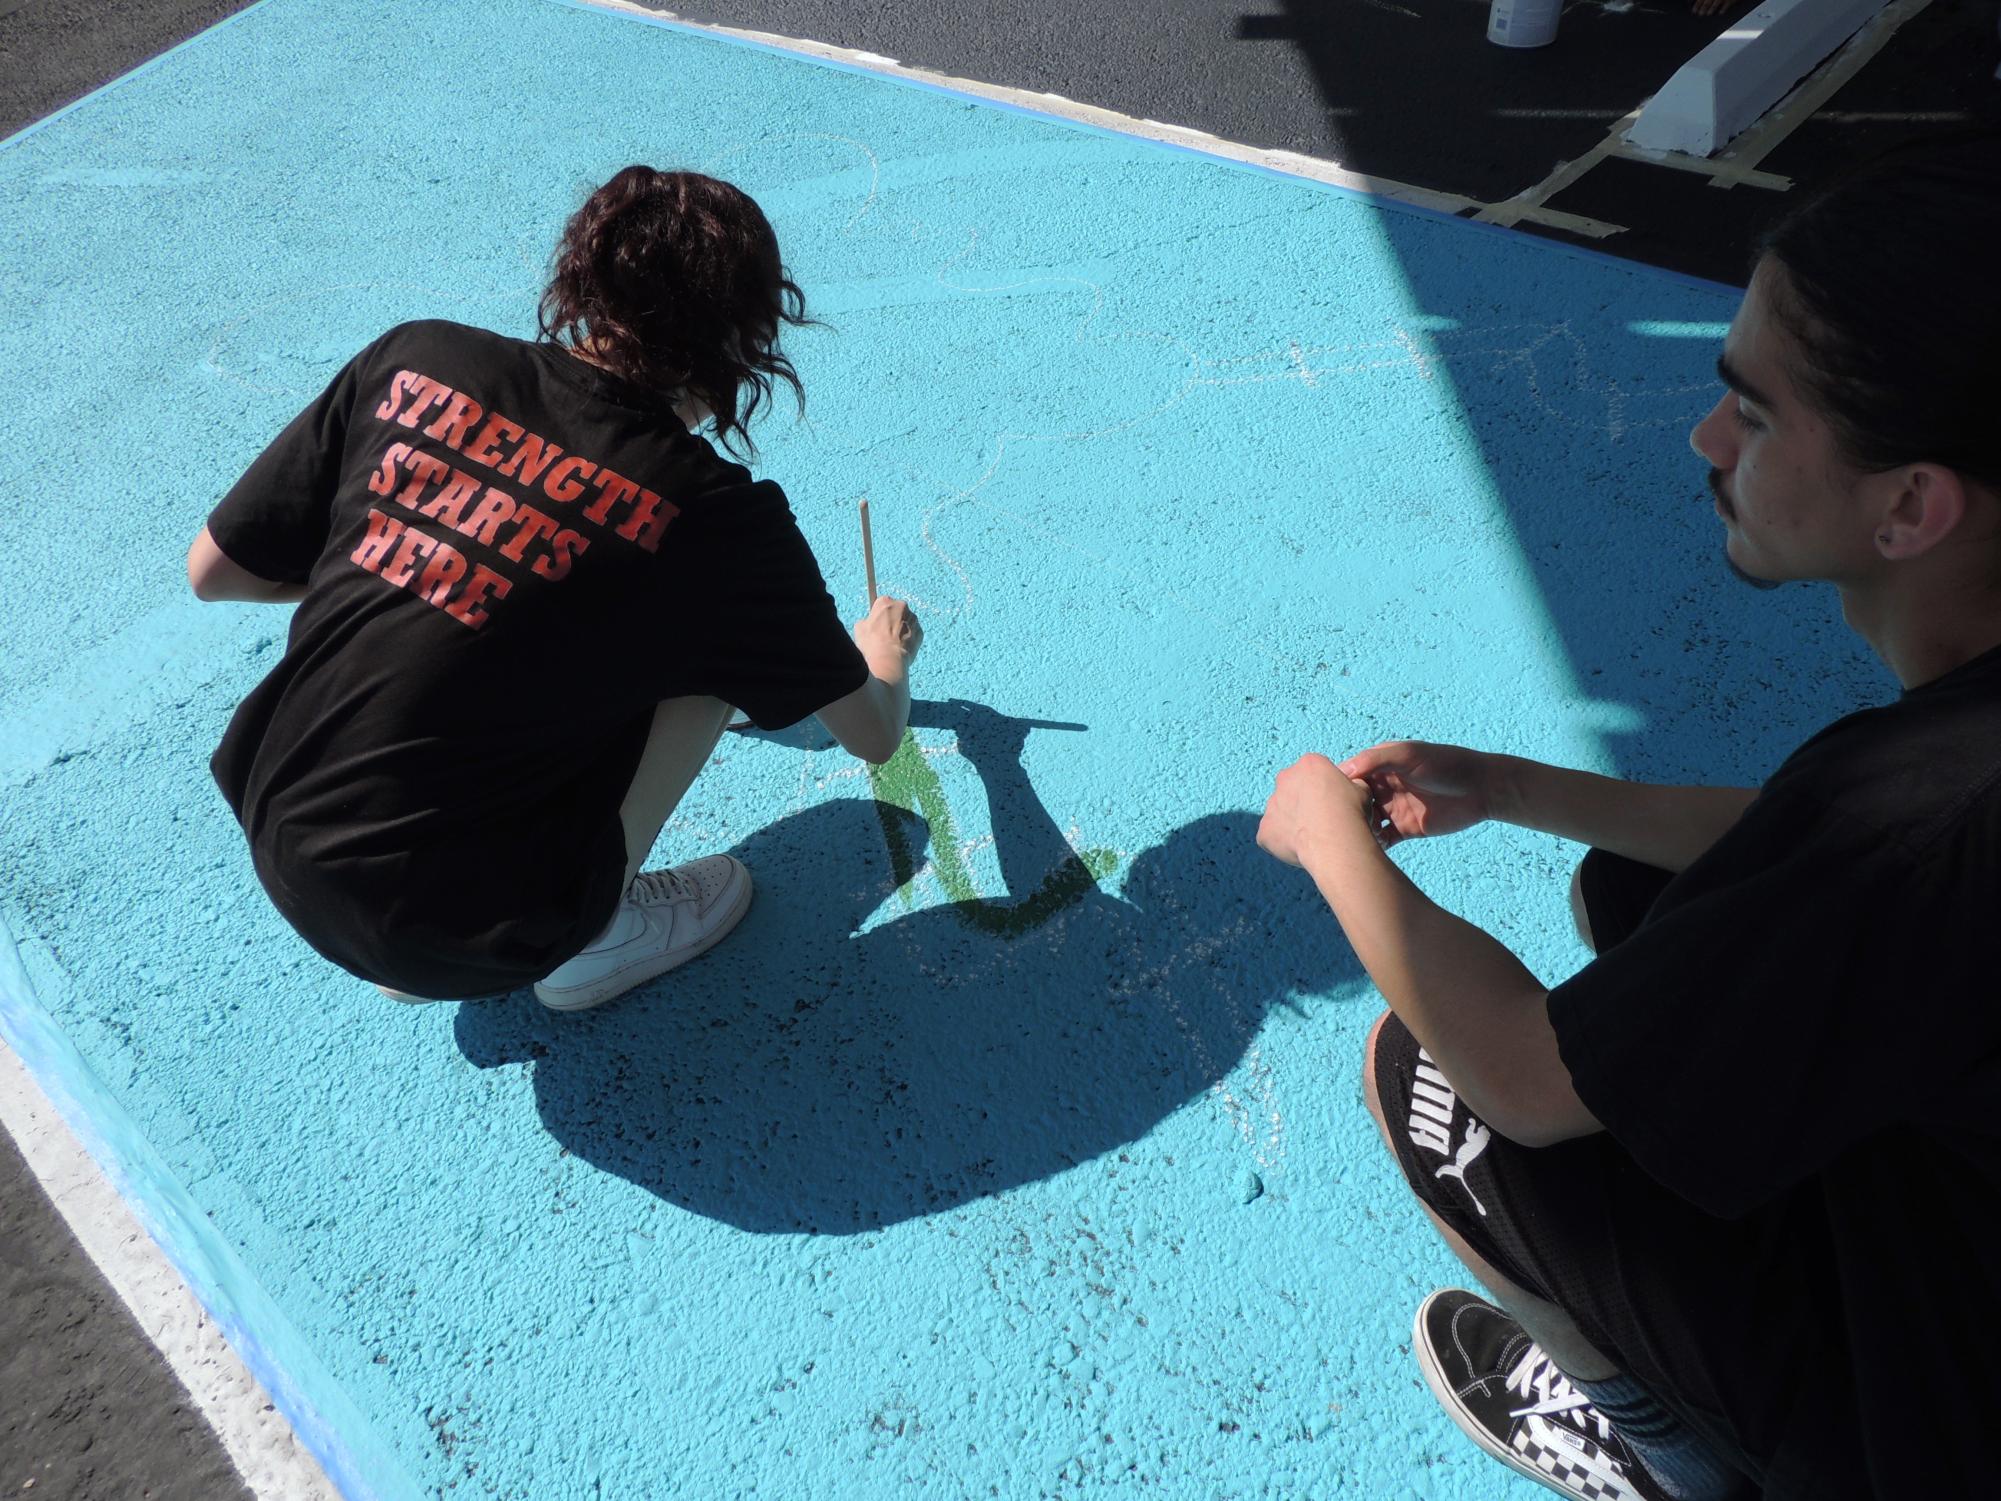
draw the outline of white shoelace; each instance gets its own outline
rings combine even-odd
[[[1507,1378],[1506,1386],[1510,1392],[1529,1399],[1528,1405],[1511,1410],[1510,1415],[1516,1417],[1532,1415],[1564,1416],[1578,1428],[1595,1427],[1601,1440],[1611,1436],[1611,1426],[1606,1418],[1537,1345],[1531,1343]]]
[[[643,872],[633,879],[627,894],[628,900],[643,905],[657,905],[679,901],[698,899],[700,892],[696,886],[673,869]]]

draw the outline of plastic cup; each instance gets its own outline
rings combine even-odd
[[[1487,36],[1490,42],[1507,47],[1526,48],[1546,45],[1556,37],[1564,0],[1491,0]]]

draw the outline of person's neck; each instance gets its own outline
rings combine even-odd
[[[670,393],[670,405],[676,417],[692,432],[710,415],[707,406],[684,391]],[[605,360],[597,354],[593,340],[586,339],[580,343],[562,346],[575,358],[598,369],[615,374]]]
[[[1924,578],[1909,576],[1868,586],[1840,586],[1844,619],[1866,641],[1908,692],[1929,683],[2001,644],[2001,597]]]

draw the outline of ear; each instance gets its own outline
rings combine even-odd
[[[1935,464],[1922,463],[1900,467],[1876,477],[1886,488],[1885,503],[1875,537],[1876,551],[1887,560],[1900,561],[1922,557],[1954,532],[1967,514],[1968,498],[1965,483],[1955,470]]]

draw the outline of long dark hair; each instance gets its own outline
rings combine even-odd
[[[2001,132],[1980,129],[1912,140],[1860,164],[1811,195],[1762,236],[1758,249],[1785,273],[1773,306],[1780,323],[1805,352],[1804,368],[1796,373],[1803,392],[1829,422],[1847,459],[1865,470],[1879,471],[1917,462],[1938,463],[1984,485],[2001,489],[2001,219]]]
[[[544,338],[583,350],[609,371],[666,399],[682,391],[709,407],[721,442],[754,454],[746,425],[779,379],[789,384],[802,411],[805,397],[794,367],[777,346],[782,324],[808,325],[802,290],[786,275],[772,228],[755,201],[734,186],[695,172],[666,172],[633,164],[598,187],[568,221],[556,250],[553,274],[539,301],[539,323]]]

